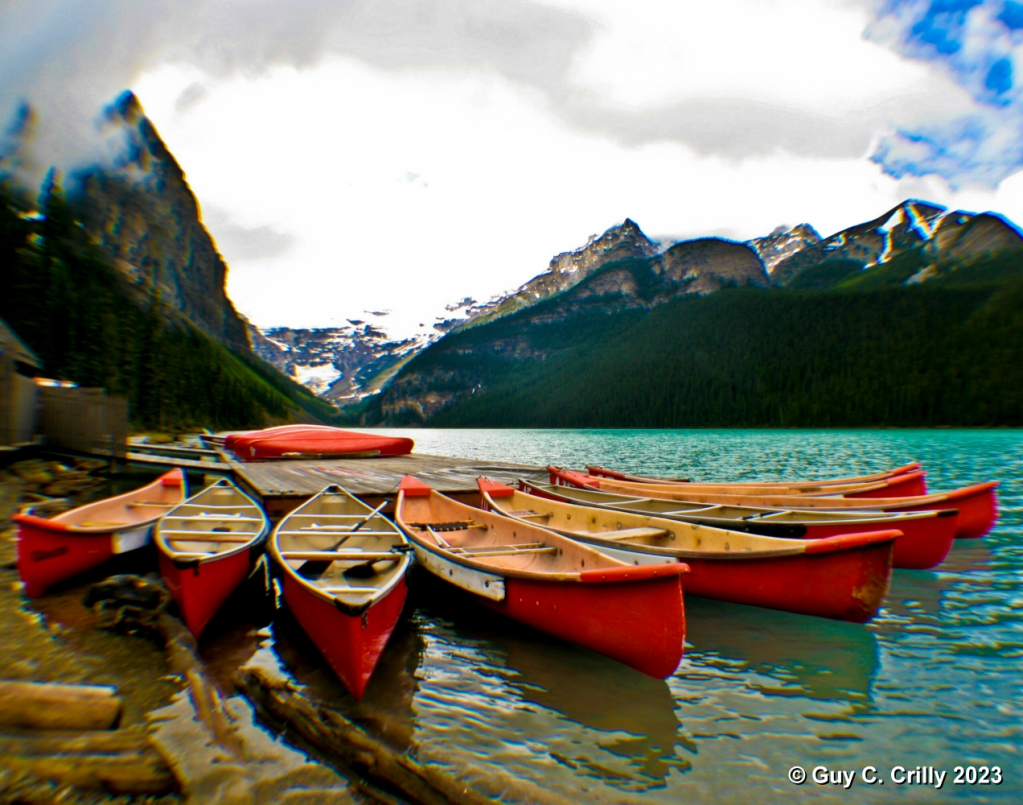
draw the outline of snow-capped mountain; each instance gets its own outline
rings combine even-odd
[[[395,341],[390,339],[386,333],[367,322],[352,320],[345,327],[308,329],[274,328],[263,330],[252,328],[250,335],[254,352],[317,394],[337,404],[355,403],[366,395],[377,392],[403,364],[440,335],[421,336]]]
[[[843,259],[854,270],[878,267],[901,255],[916,253],[923,266],[904,282],[922,282],[939,273],[939,266],[963,263],[1000,249],[1023,247],[1023,240],[1013,225],[997,215],[967,213],[909,199],[877,218],[822,238],[810,223],[778,229],[766,236],[739,243],[712,238],[683,241],[669,246],[650,240],[630,218],[589,240],[584,247],[554,256],[546,270],[518,288],[479,304],[469,296],[447,307],[451,317],[435,325],[436,333],[399,341],[390,340],[382,330],[360,320],[351,320],[347,327],[310,330],[279,328],[251,334],[257,353],[318,394],[343,405],[382,390],[406,363],[445,334],[483,325],[585,284],[573,298],[595,293],[637,294],[616,261],[646,261],[668,290],[642,303],[651,305],[677,294],[707,294],[725,286],[784,286],[805,269]]]

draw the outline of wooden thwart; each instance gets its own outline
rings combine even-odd
[[[195,537],[202,535],[209,535],[213,537],[223,537],[222,541],[234,541],[231,536],[241,537],[245,537],[244,541],[248,541],[253,539],[258,536],[260,532],[222,531],[197,531],[182,529],[161,529],[162,535],[187,535],[184,537],[168,537],[169,541],[189,541],[188,536]],[[205,541],[217,541],[215,540],[202,540]]]
[[[290,530],[277,532],[279,536],[343,536],[347,535],[372,536],[395,536],[395,531],[372,531],[344,529],[331,530],[323,529],[316,529],[314,530]]]
[[[590,536],[598,536],[605,539],[612,540],[623,540],[665,536],[670,533],[668,530],[651,527],[636,527],[638,528],[625,529],[606,532],[580,532],[583,533],[589,533]]]
[[[262,518],[246,517],[238,517],[226,515],[221,516],[215,515],[210,516],[194,515],[171,515],[166,518],[167,522],[189,521],[194,522],[231,523],[252,522],[263,523]]]
[[[253,535],[244,535],[224,533],[217,532],[217,536],[198,536],[197,534],[207,532],[191,532],[194,536],[168,537],[167,543],[200,542],[243,543],[249,542],[253,539]]]
[[[525,554],[556,553],[558,548],[550,546],[546,546],[542,543],[525,543],[515,546],[496,546],[473,548],[467,548],[449,547],[450,552],[462,555],[486,557],[486,558],[498,556]]]
[[[281,555],[285,560],[314,561],[370,561],[397,560],[401,558],[403,554],[399,552],[383,551],[374,552],[368,551],[316,551],[282,551]]]

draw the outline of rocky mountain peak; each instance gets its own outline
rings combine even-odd
[[[887,263],[898,255],[916,251],[924,258],[925,266],[908,281],[918,282],[940,275],[939,264],[954,265],[959,262],[968,262],[993,251],[1023,248],[1023,236],[1003,217],[990,213],[977,214],[961,211],[951,211],[939,205],[908,198],[875,219],[850,227],[816,243],[812,243],[775,263],[771,273],[773,283],[784,285],[803,269],[826,260],[846,260],[860,263],[864,269]]]
[[[635,222],[627,218],[623,222],[610,228],[600,235],[591,236],[586,245],[578,249],[556,255],[551,261],[547,270],[510,293],[498,296],[483,304],[467,309],[467,319],[454,325],[452,330],[464,329],[495,320],[573,287],[607,264],[619,260],[655,256],[659,250],[657,244],[646,236]]]
[[[225,292],[227,267],[202,222],[198,203],[187,183],[183,170],[169,151],[133,93],[124,92],[105,110],[103,132],[111,158],[107,163],[94,165],[76,172],[71,200],[77,213],[101,249],[141,295],[159,300],[225,345],[244,351],[251,349],[246,326]]]
[[[769,274],[773,273],[776,266],[787,258],[808,246],[816,245],[821,242],[821,237],[811,224],[803,223],[793,227],[779,226],[768,236],[752,239],[746,242],[757,254]]]

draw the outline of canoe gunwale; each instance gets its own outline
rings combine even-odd
[[[761,485],[767,487],[793,486],[803,484],[813,484],[821,486],[877,482],[917,472],[923,468],[920,462],[912,462],[905,465],[876,473],[845,478],[801,481],[760,481],[738,482],[742,485]],[[641,483],[664,484],[676,483],[681,484],[694,483],[686,479],[675,479],[631,474],[595,465],[586,465],[587,472],[591,475]],[[728,482],[702,482],[695,482],[701,485],[714,485],[727,486]]]
[[[749,506],[750,509],[771,509],[770,515],[758,515],[734,521],[729,518],[702,517],[696,513],[705,509],[696,510],[691,514],[687,512],[646,512],[627,507],[631,503],[641,503],[649,501],[664,502],[664,498],[634,497],[587,487],[579,491],[592,492],[623,499],[619,502],[611,501],[606,502],[582,501],[565,495],[565,502],[601,509],[639,514],[686,522],[701,520],[722,528],[718,523],[731,522],[753,526],[769,525],[781,527],[821,525],[824,521],[817,520],[770,520],[765,517],[777,514],[801,513],[851,515],[836,519],[835,524],[855,526],[874,525],[882,526],[890,522],[926,519],[934,517],[951,517],[957,514],[957,509],[940,509],[905,511],[891,511],[853,508],[832,510],[816,508]],[[543,493],[558,495],[564,490],[571,493],[572,487],[539,483],[521,478],[518,482],[524,492],[533,489]],[[743,508],[741,503],[706,504],[706,510],[726,505],[733,508]]]
[[[614,565],[570,572],[545,571],[534,571],[498,566],[472,558],[471,554],[458,553],[427,541],[421,532],[405,523],[402,510],[405,498],[405,490],[399,489],[395,510],[395,522],[416,546],[442,559],[462,566],[476,572],[503,577],[539,582],[591,582],[595,580],[590,574],[591,570],[604,571],[617,570],[623,566],[634,574],[630,581],[635,581],[664,576],[664,568],[679,568],[670,572],[680,574],[688,572],[688,567],[681,563],[669,565],[648,566],[649,570],[623,564],[617,560],[611,560]],[[563,548],[563,540],[577,545],[574,540],[532,523],[502,518],[538,530],[553,539],[552,547]],[[461,505],[436,491],[431,489],[430,495]],[[608,559],[597,550],[586,546],[589,550],[603,558]]]
[[[99,511],[111,505],[123,500],[126,506],[140,501],[134,499],[156,489],[177,486],[181,491],[181,501],[177,504],[170,504],[175,507],[182,504],[187,496],[187,481],[181,471],[176,468],[159,476],[150,483],[125,493],[84,504],[49,518],[40,517],[33,514],[31,507],[24,512],[15,514],[11,518],[13,522],[27,525],[56,533],[96,536],[153,526],[165,516],[166,511],[154,512],[152,516],[144,519],[125,521],[121,523],[98,526],[82,526],[66,522],[67,517],[94,510]],[[179,484],[165,483],[165,480],[180,480]]]
[[[589,544],[632,552],[675,557],[681,559],[702,559],[718,561],[752,561],[804,554],[828,553],[896,539],[902,536],[902,532],[891,528],[868,532],[839,535],[813,540],[788,540],[791,545],[766,548],[730,551],[683,548],[665,548],[609,538],[614,532],[581,532],[546,526],[549,530]],[[528,521],[508,513],[499,501],[488,492],[481,490],[481,497],[491,509],[514,521],[527,523]],[[631,515],[649,520],[651,528],[659,525],[657,516]],[[583,510],[587,507],[566,503],[561,505]],[[527,493],[517,492],[506,500],[517,501],[517,496]],[[669,529],[674,521],[667,521],[663,524]],[[743,532],[730,532],[726,529],[718,529],[727,533],[738,534]],[[537,498],[538,505],[543,506],[543,498]]]

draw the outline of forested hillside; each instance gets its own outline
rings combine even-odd
[[[330,419],[335,409],[254,356],[223,346],[161,301],[159,286],[144,288],[130,285],[93,241],[51,176],[40,199],[38,212],[9,185],[0,185],[0,314],[43,361],[46,375],[101,388],[128,399],[134,427],[172,429],[192,427],[229,428],[260,427],[270,419]]]
[[[614,295],[585,298],[582,287],[484,327],[452,334],[417,357],[368,413],[367,421],[421,422],[440,427],[698,427],[972,426],[1023,425],[1023,261],[1019,250],[1005,250],[965,263],[945,263],[926,284],[905,284],[921,268],[922,257],[912,250],[870,270],[851,260],[829,260],[807,267],[783,289],[727,288],[706,296],[681,297],[649,311],[615,303]],[[422,416],[416,401],[434,401],[436,407]]]

